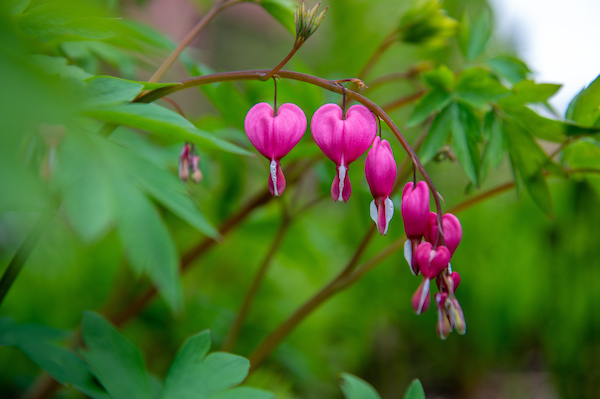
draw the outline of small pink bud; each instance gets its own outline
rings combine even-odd
[[[436,327],[436,331],[439,337],[444,341],[452,331],[452,326],[449,319],[448,314],[446,310],[446,305],[448,298],[448,294],[444,293],[436,293],[435,298],[438,317]]]
[[[349,164],[355,161],[369,148],[377,133],[377,122],[375,117],[369,109],[359,104],[354,105],[349,108],[345,120],[341,108],[336,104],[329,103],[322,106],[314,113],[311,122],[311,129],[314,140],[326,156],[336,164],[336,174],[331,189],[331,194],[334,201],[347,201],[351,193],[351,187],[348,175]]]
[[[434,251],[432,244],[428,242],[422,242],[418,247],[416,253],[416,258],[421,272],[425,278],[432,279],[436,277],[440,272],[446,268],[450,259],[450,251],[444,246],[440,246]]]
[[[451,280],[452,278],[453,286],[453,292],[456,292],[461,280],[459,273],[454,271],[450,275]]]
[[[379,136],[374,138],[373,145],[366,158],[365,171],[367,181],[374,199],[371,204],[371,217],[376,224],[381,235],[385,235],[388,229],[388,225],[393,215],[394,209],[393,203],[389,198],[393,190],[397,169],[390,144],[387,140],[381,140]]]
[[[270,160],[270,170],[269,189],[272,195],[279,196],[284,192],[286,185],[280,162],[281,158],[288,154],[291,150],[300,140],[306,131],[307,123],[305,114],[297,105],[290,103],[283,104],[279,107],[275,116],[271,105],[267,103],[258,103],[249,110],[244,121],[245,132],[253,146],[266,158]]]
[[[411,304],[416,314],[419,315],[424,312],[429,308],[430,304],[430,293],[429,295],[430,287],[430,280],[425,277],[412,297]]]
[[[189,143],[185,143],[180,153],[179,160],[179,166],[178,173],[180,178],[183,182],[187,182],[189,177],[190,159],[190,147]]]
[[[453,255],[462,238],[462,228],[460,222],[456,216],[449,213],[447,213],[442,216],[442,223],[444,235],[444,243]],[[437,213],[431,212],[429,215],[427,226],[425,233],[425,239],[434,244],[437,238],[438,230]]]
[[[423,180],[417,183],[416,188],[413,189],[413,182],[408,182],[404,187],[402,195],[401,212],[404,222],[404,226],[407,237],[411,239],[420,240],[425,233],[429,217],[429,190],[427,185]]]
[[[193,157],[192,155],[192,177],[194,181],[196,184],[200,183],[203,177],[202,173],[199,168],[199,162],[200,158],[198,155],[194,155]]]

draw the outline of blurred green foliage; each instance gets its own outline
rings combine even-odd
[[[138,397],[179,397],[192,371],[211,383],[222,381],[205,362],[234,362],[231,381],[205,397],[268,397],[267,389],[281,399],[342,397],[334,379],[342,372],[350,372],[371,383],[383,398],[401,397],[414,378],[420,378],[428,396],[483,397],[490,391],[504,397],[527,397],[532,390],[568,398],[600,396],[600,260],[598,241],[600,175],[583,172],[600,169],[600,80],[594,81],[573,100],[564,119],[539,115],[560,85],[535,82],[528,67],[493,35],[491,11],[483,0],[405,2],[332,0],[321,27],[285,68],[331,79],[354,77],[388,36],[394,40],[365,79],[368,86],[379,77],[408,70],[415,65],[430,65],[416,75],[373,87],[363,94],[383,106],[420,90],[424,93],[416,103],[388,112],[411,143],[423,132],[428,133],[419,153],[448,208],[502,183],[514,181],[516,192],[505,193],[460,212],[464,238],[451,263],[463,278],[457,293],[467,320],[468,334],[440,341],[435,334],[435,311],[416,317],[409,302],[418,284],[398,251],[353,286],[338,294],[310,314],[247,381],[250,386],[217,393],[240,383],[246,377],[248,357],[267,335],[346,266],[371,224],[368,210],[371,197],[362,172],[365,158],[352,164],[353,197],[343,206],[328,199],[334,164],[321,159],[309,133],[282,163],[308,172],[280,198],[261,204],[227,234],[217,230],[266,189],[268,161],[246,155],[253,151],[243,132],[244,114],[256,101],[272,101],[272,82],[220,82],[172,95],[186,116],[165,102],[129,103],[143,91],[160,87],[145,81],[174,47],[174,41],[140,20],[161,2],[8,0],[0,6],[0,111],[3,129],[0,144],[0,270],[8,264],[41,213],[56,212],[0,308],[0,396],[15,397],[29,389],[42,367],[56,380],[76,388],[59,390],[57,397],[79,397],[75,389],[92,397],[134,397],[127,390],[139,382]],[[212,21],[204,39],[187,50],[162,81],[173,82],[213,71],[274,67],[293,44],[290,1],[265,0],[234,5]],[[253,277],[263,261],[285,215],[292,215],[315,198],[324,198],[292,220],[272,260],[232,352],[242,356],[206,352],[222,346]],[[339,95],[300,82],[284,80],[278,84],[278,103],[295,102],[310,116],[323,102],[340,102]],[[177,156],[185,139],[198,145],[204,179],[198,186],[186,185],[177,180]],[[161,296],[117,330],[92,310],[118,316],[150,288],[155,286]],[[399,212],[385,237],[374,236],[361,259],[367,260],[404,234]],[[180,260],[210,237],[220,240],[197,259],[190,256],[185,277],[179,273]],[[344,395],[353,399],[351,389],[377,394],[360,378],[342,374]],[[67,350],[69,339],[81,327],[86,350]],[[198,15],[205,13],[212,2],[198,0]],[[405,157],[397,142],[392,143],[398,164]],[[62,200],[59,209],[52,208],[55,194]],[[191,335],[175,358],[177,348]]]

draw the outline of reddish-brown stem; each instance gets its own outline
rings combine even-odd
[[[396,31],[393,31],[384,38],[379,46],[368,60],[364,65],[362,69],[358,74],[357,77],[364,80],[375,65],[388,48],[395,42]]]
[[[420,99],[425,93],[425,90],[421,90],[414,93],[404,97],[398,99],[391,102],[387,104],[382,107],[386,112],[390,112],[397,109],[405,106]]]
[[[301,45],[299,43],[297,39],[294,44],[293,48],[290,52],[277,66],[272,69],[262,77],[261,78],[260,80],[266,81],[275,75],[294,55],[297,52]]]
[[[414,151],[403,136],[398,128],[384,110],[371,100],[352,90],[345,89],[345,95],[359,102],[364,105],[384,121],[392,131],[420,173],[433,195],[436,206],[436,211],[438,215],[439,231],[442,232],[441,224],[442,212],[440,200],[435,186]],[[182,81],[180,85],[173,86],[157,89],[140,97],[135,101],[144,102],[151,102],[168,94],[181,90],[200,85],[226,81],[253,80],[262,80],[265,75],[270,70],[246,70],[242,71],[234,71],[217,73],[190,78]],[[336,93],[342,94],[343,90],[336,81],[329,80],[307,74],[291,71],[281,70],[276,74],[282,78],[300,81],[318,86]]]

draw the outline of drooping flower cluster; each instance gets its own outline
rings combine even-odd
[[[438,314],[437,333],[444,340],[454,328],[461,334],[465,334],[466,326],[462,310],[455,296],[461,277],[451,269],[450,260],[462,237],[462,228],[457,218],[451,214],[444,214],[439,221],[436,212],[429,212],[430,193],[428,185],[424,181],[407,183],[403,190],[401,208],[407,240],[405,244],[405,256],[414,275],[422,274],[423,280],[410,301],[416,313],[420,314],[428,309],[431,303],[431,281],[435,280],[439,290],[434,297]],[[397,172],[397,168],[390,143],[377,136],[377,119],[369,109],[362,105],[354,105],[346,111],[336,104],[324,104],[314,113],[311,123],[311,131],[315,142],[327,157],[335,163],[336,171],[331,188],[331,196],[335,202],[347,202],[351,194],[351,185],[348,172],[350,164],[355,161],[371,146],[365,161],[365,176],[374,199],[370,205],[370,214],[381,235],[386,235],[395,208],[390,197],[393,191]],[[259,103],[250,109],[245,120],[245,130],[250,141],[259,152],[270,161],[269,188],[272,195],[279,196],[284,192],[286,185],[280,161],[301,139],[307,127],[306,116],[300,108],[293,104],[283,104],[277,109],[266,103]]]
[[[447,213],[442,216],[441,223],[443,234],[439,231],[439,221],[437,213],[429,211],[429,192],[426,183],[421,181],[416,186],[411,182],[407,183],[403,191],[401,211],[404,222],[406,235],[408,239],[405,244],[405,257],[414,275],[422,274],[423,279],[412,298],[411,304],[416,313],[420,314],[428,309],[431,303],[430,292],[431,281],[435,279],[439,292],[435,294],[435,299],[438,316],[436,330],[441,339],[445,339],[452,330],[456,329],[459,334],[463,334],[467,331],[463,313],[459,303],[455,296],[455,292],[460,282],[460,277],[458,273],[452,271],[450,260],[462,238],[462,228],[458,219],[455,215]]]

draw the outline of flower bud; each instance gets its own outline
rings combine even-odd
[[[425,233],[429,217],[429,190],[427,184],[423,181],[419,181],[415,188],[412,182],[408,182],[404,187],[402,195],[401,212],[404,222],[404,226],[407,237],[412,240],[420,240]]]
[[[199,168],[199,163],[200,157],[197,155],[193,155],[192,158],[192,177],[195,183],[197,184],[201,181],[203,177],[202,173]]]
[[[466,332],[466,324],[461,306],[456,298],[448,299],[448,312],[451,324],[453,328],[457,330],[460,335],[464,335]]]
[[[179,160],[179,164],[178,173],[180,178],[183,182],[187,182],[189,177],[190,159],[190,143],[185,143],[180,153]]]
[[[284,192],[286,185],[280,162],[281,158],[288,154],[291,150],[300,140],[306,131],[307,123],[305,114],[297,105],[289,103],[279,106],[276,117],[272,107],[269,103],[258,103],[249,110],[244,121],[245,132],[253,146],[266,158],[270,160],[269,177],[269,189],[272,195],[279,196]]]
[[[341,108],[336,104],[329,103],[322,106],[315,112],[311,121],[311,132],[316,143],[327,157],[336,164],[336,174],[331,189],[332,198],[336,201],[347,201],[351,193],[350,181],[347,173],[350,164],[360,157],[372,144],[377,132],[377,122],[375,117],[369,109],[362,105],[358,104],[349,108],[345,120]]]
[[[436,293],[435,296],[436,305],[438,317],[436,327],[436,331],[439,337],[444,341],[452,331],[452,327],[446,309],[446,305],[448,298],[448,294],[444,293]]]
[[[387,140],[381,140],[380,137],[375,137],[372,148],[367,155],[365,166],[365,174],[369,187],[374,199],[371,203],[371,217],[376,224],[381,235],[385,235],[388,229],[388,225],[393,215],[394,209],[393,203],[389,197],[391,195],[396,177],[397,169],[390,144]]]
[[[453,255],[462,238],[462,228],[460,222],[456,216],[449,213],[447,213],[442,216],[442,222],[444,237],[444,243]],[[431,212],[429,215],[428,221],[425,233],[425,239],[433,244],[437,241],[438,228],[437,213]]]

